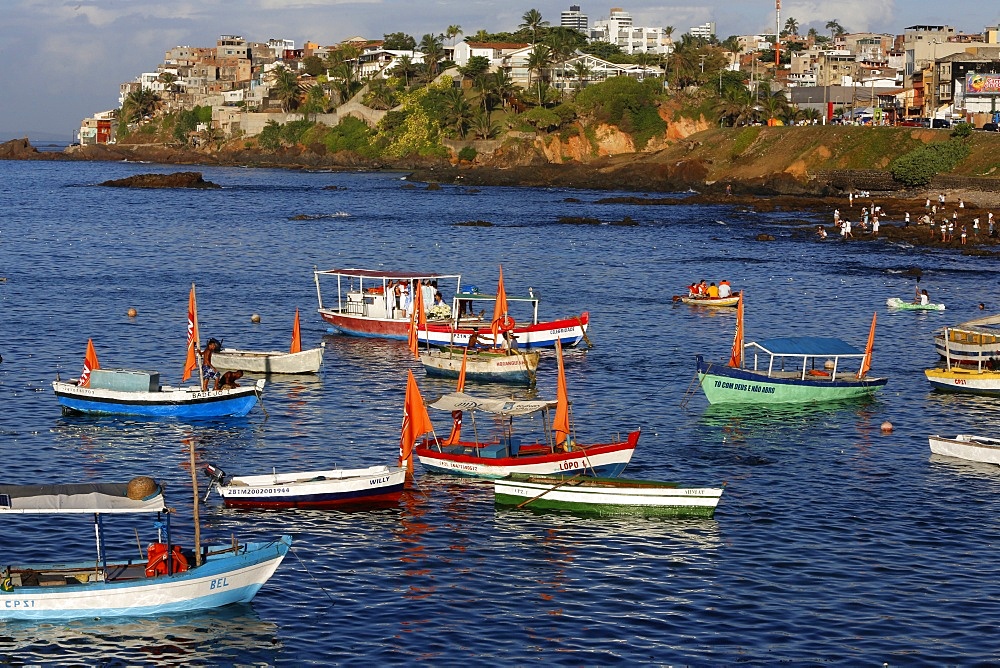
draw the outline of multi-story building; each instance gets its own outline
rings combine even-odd
[[[587,15],[582,13],[579,5],[571,5],[569,9],[561,12],[560,23],[561,27],[577,30],[584,34],[589,34],[589,20]]]
[[[903,48],[905,52],[904,75],[904,87],[911,87],[913,74],[922,70],[939,55],[948,55],[944,53],[937,54],[934,46],[947,43],[950,37],[955,34],[955,30],[952,26],[940,25],[915,25],[905,28],[903,39]]]
[[[631,14],[621,8],[611,8],[609,18],[595,21],[593,27],[590,31],[590,40],[595,41],[605,41],[616,45],[626,54],[644,53],[667,54],[672,50],[672,44],[669,36],[663,28],[634,26]]]
[[[716,33],[716,22],[707,22],[703,24],[689,28],[688,33],[694,37],[698,37],[706,39],[712,38]]]

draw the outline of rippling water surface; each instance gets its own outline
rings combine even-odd
[[[995,261],[877,243],[815,242],[808,227],[789,226],[781,213],[762,215],[724,206],[656,207],[596,204],[605,192],[410,186],[398,176],[204,168],[205,177],[224,188],[200,192],[96,188],[103,180],[174,168],[156,165],[0,162],[0,449],[5,483],[125,480],[144,473],[165,481],[183,543],[191,542],[188,446],[231,473],[390,463],[396,455],[406,368],[416,370],[426,399],[449,390],[449,382],[425,379],[401,343],[331,336],[317,314],[312,269],[355,266],[462,273],[463,282],[492,287],[502,261],[509,295],[540,291],[544,318],[591,311],[593,350],[567,353],[567,379],[579,436],[596,439],[639,426],[644,430],[628,476],[728,487],[714,520],[589,519],[494,510],[490,485],[417,472],[417,488],[397,508],[370,512],[241,513],[223,510],[214,496],[203,510],[203,536],[222,540],[294,534],[293,551],[251,605],[170,619],[0,624],[0,662],[104,664],[403,664],[425,659],[437,664],[779,664],[905,665],[984,664],[1000,661],[993,627],[1000,614],[997,556],[1000,468],[929,456],[927,434],[996,431],[996,400],[934,395],[921,372],[936,361],[930,337],[934,329],[978,316],[979,301],[1000,312]],[[286,347],[295,307],[302,310],[304,344],[328,343],[323,371],[315,378],[272,381],[265,390],[265,409],[242,419],[198,423],[62,417],[49,381],[79,375],[87,338],[93,337],[102,366],[157,369],[165,380],[180,381],[189,287],[197,282],[202,333],[243,348]],[[863,346],[871,314],[879,311],[874,370],[891,378],[878,400],[821,407],[730,409],[708,406],[700,392],[688,396],[697,352],[718,360],[729,353],[735,310],[708,311],[672,303],[671,297],[701,277],[747,289],[747,336],[834,335]],[[4,518],[0,562],[91,557],[92,531],[87,520]],[[885,298],[913,294],[909,267],[920,267],[933,300],[947,303],[946,312],[886,312]],[[559,224],[560,215],[619,221],[627,214],[638,227]],[[537,391],[554,396],[554,359],[544,357]],[[135,544],[130,523],[113,535],[124,553]],[[494,227],[454,226],[470,219],[490,221]],[[760,231],[776,235],[775,243],[754,241]],[[153,537],[152,526],[139,527],[145,543]]]

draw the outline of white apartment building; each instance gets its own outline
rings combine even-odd
[[[631,14],[621,8],[611,8],[609,18],[595,21],[590,33],[590,41],[605,41],[616,45],[626,54],[644,53],[667,54],[672,50],[672,44],[670,39],[661,27],[644,27],[634,26]]]
[[[694,26],[689,29],[688,33],[695,37],[700,37],[708,39],[716,34],[716,22],[707,22],[698,26]]]
[[[587,15],[582,13],[579,5],[571,5],[569,9],[561,12],[560,27],[573,29],[585,34],[589,34],[589,20]]]

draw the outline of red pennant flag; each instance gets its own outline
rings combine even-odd
[[[556,339],[555,347],[557,354],[558,369],[557,384],[557,404],[552,428],[555,436],[555,441],[557,445],[564,443],[569,436],[570,432],[569,415],[569,405],[560,339]]]
[[[100,369],[100,366],[92,340],[88,338],[88,341],[83,368],[81,375],[78,382],[78,386],[83,387],[89,387],[91,370]]]
[[[742,367],[744,344],[744,305],[745,291],[740,291],[737,312],[736,328],[734,336],[734,340],[731,351],[731,356],[727,366],[738,368]]]
[[[290,349],[290,353],[296,353],[301,352],[301,343],[300,324],[299,311],[297,307],[296,309],[294,323],[293,322],[292,339]]]
[[[431,422],[412,371],[408,371],[408,376],[406,392],[404,403],[404,414],[401,432],[400,449],[400,466],[405,462],[408,470],[413,470],[412,456],[416,440],[426,433],[433,431],[433,426]]]
[[[495,348],[500,345],[500,333],[510,331],[513,320],[508,314],[508,305],[503,277],[502,264],[500,267],[499,278],[491,328]]]
[[[192,284],[189,296],[187,337],[187,352],[182,381],[186,381],[190,378],[193,371],[197,369],[198,364],[197,359],[199,335],[197,325],[195,284]]]

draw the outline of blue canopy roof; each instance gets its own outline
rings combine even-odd
[[[861,355],[865,353],[840,339],[829,337],[783,337],[781,338],[773,338],[751,343],[773,355],[800,356],[833,356]]]

